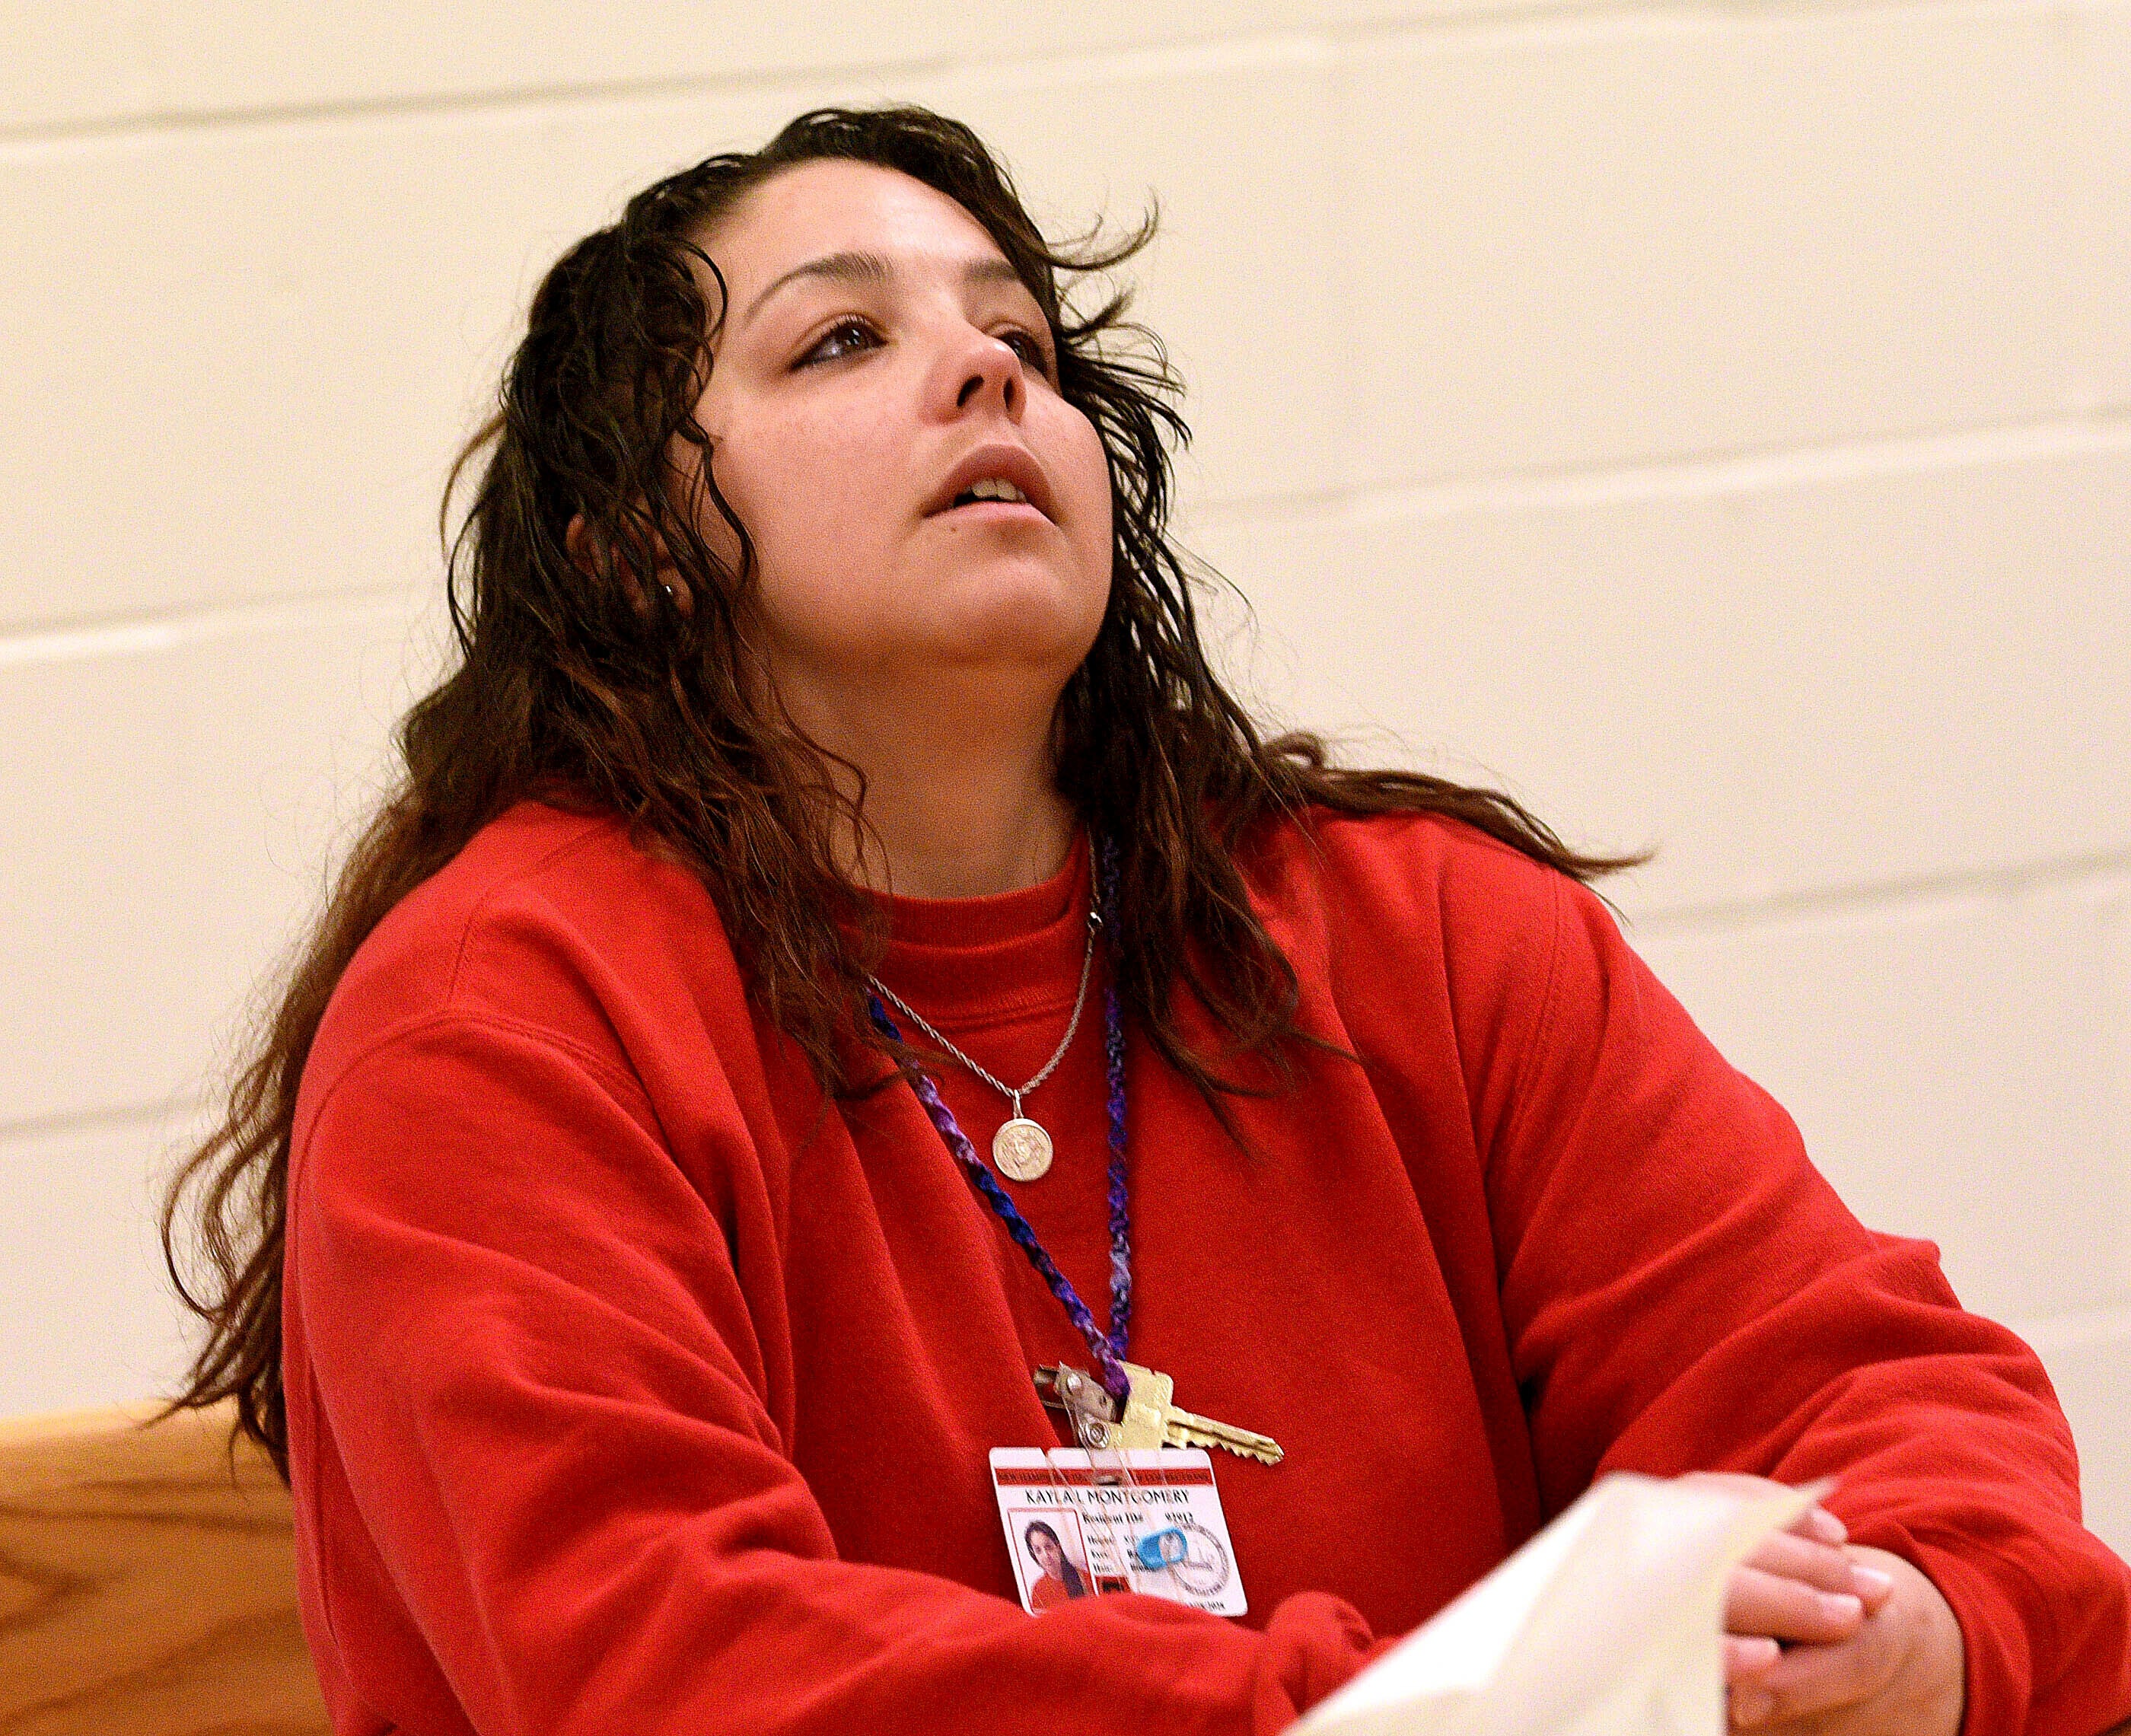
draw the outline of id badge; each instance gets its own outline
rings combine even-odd
[[[989,1457],[1006,1540],[1022,1607],[1033,1615],[1046,1613],[1080,1597],[1133,1592],[1159,1596],[1222,1615],[1243,1615],[1247,1607],[1209,1455],[1204,1449],[1140,1449],[1092,1454],[1084,1448],[993,1448]]]

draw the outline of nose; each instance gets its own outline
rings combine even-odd
[[[1022,357],[1008,344],[975,328],[964,325],[945,342],[936,363],[931,396],[937,414],[947,419],[994,407],[1003,412],[1009,421],[1019,422],[1027,403],[1027,385]]]

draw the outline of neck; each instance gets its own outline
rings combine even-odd
[[[959,776],[900,782],[869,771],[864,812],[872,833],[863,855],[846,867],[855,879],[876,891],[912,897],[938,899],[980,897],[1033,886],[1059,872],[1071,846],[1077,816],[1050,782],[1047,763],[1040,785],[1005,777]]]
[[[1013,717],[974,715],[975,707],[951,701],[855,717],[848,706],[810,716],[797,705],[793,715],[812,739],[864,772],[864,840],[841,864],[850,879],[874,891],[920,898],[971,898],[1037,885],[1060,870],[1071,847],[1079,817],[1056,787],[1049,705]]]

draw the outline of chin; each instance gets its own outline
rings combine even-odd
[[[1085,658],[1099,629],[1107,601],[1107,588],[1097,592],[1083,575],[1060,576],[1055,570],[994,571],[962,575],[940,595],[938,610],[930,612],[928,639],[960,662],[1002,662],[1062,667],[1068,674]]]

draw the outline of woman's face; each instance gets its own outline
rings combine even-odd
[[[1062,1580],[1063,1557],[1061,1546],[1046,1533],[1038,1531],[1030,1533],[1028,1542],[1031,1553],[1047,1576]]]
[[[1111,567],[1111,500],[1103,450],[1090,421],[1058,395],[1051,339],[1038,305],[983,228],[958,203],[912,178],[875,165],[826,160],[796,166],[754,192],[705,239],[728,285],[727,310],[698,417],[713,443],[713,475],[757,549],[759,627],[771,676],[801,716],[857,694],[948,672],[979,671],[1023,692],[1046,683],[1053,696],[1091,646],[1106,607]],[[712,543],[725,526],[706,508]]]

